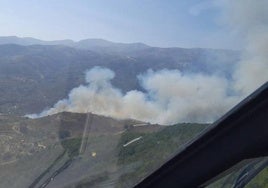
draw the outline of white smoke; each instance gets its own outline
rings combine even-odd
[[[96,67],[90,70],[86,74],[87,85],[82,85],[72,90],[67,98],[59,101],[52,108],[32,117],[39,117],[64,111],[77,112],[90,112],[122,119],[131,118],[154,123],[167,124],[171,124],[179,122],[211,122],[217,119],[244,97],[264,83],[268,80],[268,0],[262,0],[255,1],[251,0],[218,0],[225,13],[225,17],[234,32],[235,32],[244,38],[245,47],[242,60],[238,62],[231,81],[219,76],[214,75],[194,74],[184,74],[177,70],[167,70],[155,71],[149,70],[145,73],[138,76],[139,81],[145,92],[134,90],[128,92],[124,94],[118,89],[112,86],[110,82],[116,75],[111,70],[104,68]]]
[[[170,124],[181,122],[210,122],[217,118],[233,105],[237,100],[236,96],[227,96],[228,84],[226,79],[215,76],[209,76],[200,74],[184,75],[178,70],[163,70],[155,72],[151,70],[144,74],[139,76],[140,82],[146,92],[132,90],[123,95],[121,91],[111,85],[110,80],[114,78],[114,74],[111,70],[104,68],[96,67],[86,72],[86,80],[89,85],[83,85],[73,89],[69,94],[68,98],[61,100],[55,104],[53,108],[45,111],[38,115],[30,116],[33,117],[38,117],[53,114],[64,111],[77,112],[85,113],[85,111],[121,119],[131,118],[153,123]]]
[[[256,1],[252,0],[220,0],[219,3],[224,8],[225,12],[225,19],[229,24],[234,32],[238,35],[243,38],[244,50],[242,61],[238,63],[237,68],[233,75],[234,81],[233,88],[243,96],[247,95],[252,92],[257,88],[264,83],[268,81],[268,0],[260,0]]]

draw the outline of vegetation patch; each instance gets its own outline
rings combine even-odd
[[[119,166],[125,166],[139,162],[137,163],[141,164],[133,169],[133,172],[128,173],[121,176],[117,187],[126,187],[126,185],[134,185],[159,167],[172,156],[176,154],[183,145],[194,138],[194,137],[208,126],[208,124],[176,124],[178,125],[168,126],[160,131],[151,133],[141,133],[125,132],[122,137],[118,145],[119,154],[118,159]],[[125,147],[123,145],[132,140],[139,137],[143,137],[141,139]]]
[[[81,143],[82,139],[83,138],[79,137],[77,138],[72,138],[63,140],[61,143],[63,147],[66,151],[70,158],[72,158],[76,156],[78,156]]]

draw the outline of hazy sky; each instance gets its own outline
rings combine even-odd
[[[202,47],[225,48],[234,48],[239,47],[233,35],[222,21],[221,16],[222,11],[220,7],[216,5],[215,0],[23,0],[0,0],[0,36],[7,36],[14,35],[22,37],[32,37],[45,40],[66,39],[80,40],[87,38],[101,38],[119,42],[141,42],[156,46]]]

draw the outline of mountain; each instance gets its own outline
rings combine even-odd
[[[55,187],[59,188],[64,187],[90,187],[99,186],[128,187],[132,186],[158,167],[171,156],[178,151],[178,149],[204,129],[208,125],[196,124],[181,124],[170,126],[155,125],[133,120],[117,120],[112,118],[91,114],[84,114],[63,112],[62,113],[37,119],[32,119],[20,117],[4,115],[0,115],[0,182],[1,187],[21,188],[32,187]]]
[[[148,48],[149,48],[149,46],[142,43],[117,43],[101,39],[87,39],[81,40],[76,42],[68,39],[64,40],[46,41],[33,38],[29,37],[22,38],[14,36],[8,36],[4,37],[0,37],[0,45],[3,44],[14,44],[26,46],[33,45],[61,45],[78,48],[79,49],[85,49],[103,53],[103,52],[110,53],[125,53],[132,52],[136,50],[142,50]]]
[[[126,54],[140,50],[142,50],[150,48],[148,45],[141,43],[119,43],[111,42],[106,40],[100,39],[86,39],[76,42],[70,46],[81,49],[86,49],[91,50],[97,52],[103,53],[107,53],[114,54],[115,53],[119,55]]]
[[[22,38],[14,36],[1,36],[0,39],[0,44],[15,44],[28,46],[26,45],[33,45],[37,44],[42,45],[72,45],[74,42],[71,40],[63,40],[49,41],[45,41],[29,37]]]
[[[106,67],[114,71],[116,75],[112,82],[114,86],[122,90],[124,93],[130,90],[143,90],[139,83],[137,76],[147,72],[147,70],[178,69],[185,73],[192,72],[199,72],[205,74],[212,74],[216,72],[226,77],[230,77],[234,64],[239,58],[239,53],[235,51],[225,50],[203,49],[165,48],[150,47],[143,44],[130,44],[112,43],[98,39],[81,41],[79,42],[84,49],[62,44],[74,42],[67,41],[63,42],[55,41],[49,45],[31,45],[34,43],[44,43],[36,39],[28,38],[24,39],[14,37],[0,38],[2,45],[0,45],[0,113],[19,115],[41,112],[45,108],[49,108],[59,100],[66,97],[71,89],[85,83],[85,71],[97,66]],[[2,44],[6,42],[23,44],[25,45],[9,44]],[[63,45],[51,45],[56,43],[60,43]]]
[[[217,60],[219,64],[223,62],[224,63],[229,63],[229,61],[239,58],[239,52],[232,50],[209,49],[195,48],[184,48],[174,47],[168,48],[154,47],[147,45],[143,43],[128,43],[112,42],[107,40],[101,39],[86,39],[78,41],[77,42],[69,39],[63,40],[46,41],[29,37],[22,38],[14,36],[9,36],[3,37],[3,35],[0,39],[0,45],[7,44],[14,44],[26,46],[35,45],[61,45],[81,49],[93,51],[99,53],[104,53],[112,55],[119,55],[135,57],[152,58],[150,57],[161,58],[167,58],[177,59],[182,56],[180,60],[186,60],[183,56],[195,55],[193,56],[200,55],[205,56],[201,58],[207,58],[206,61],[209,61],[210,58],[211,62]],[[191,51],[194,51],[193,55]],[[213,59],[211,59],[212,54]]]

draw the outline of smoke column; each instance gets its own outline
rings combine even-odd
[[[134,90],[130,91],[123,95],[121,91],[111,85],[110,81],[114,78],[115,73],[108,69],[99,67],[95,67],[86,73],[86,80],[89,85],[82,85],[72,90],[69,94],[68,98],[58,101],[52,108],[37,115],[32,115],[29,117],[39,117],[65,111],[86,113],[90,112],[121,119],[130,118],[136,119],[148,122],[166,124],[171,124],[179,122],[210,122],[217,118],[233,105],[237,101],[237,97],[227,95],[228,83],[226,79],[215,76],[202,75],[202,74],[183,75],[179,70],[163,70],[155,72],[150,70],[144,74],[138,76],[140,83],[146,92]]]
[[[243,37],[244,51],[242,61],[238,63],[236,71],[234,72],[233,79],[234,79],[233,88],[243,96],[247,95],[252,92],[258,87],[264,83],[268,81],[268,0],[260,0],[256,1],[252,0],[238,0],[234,1],[230,0],[220,0],[219,3],[225,11],[224,19],[228,23],[232,30],[234,32],[238,35]]]

